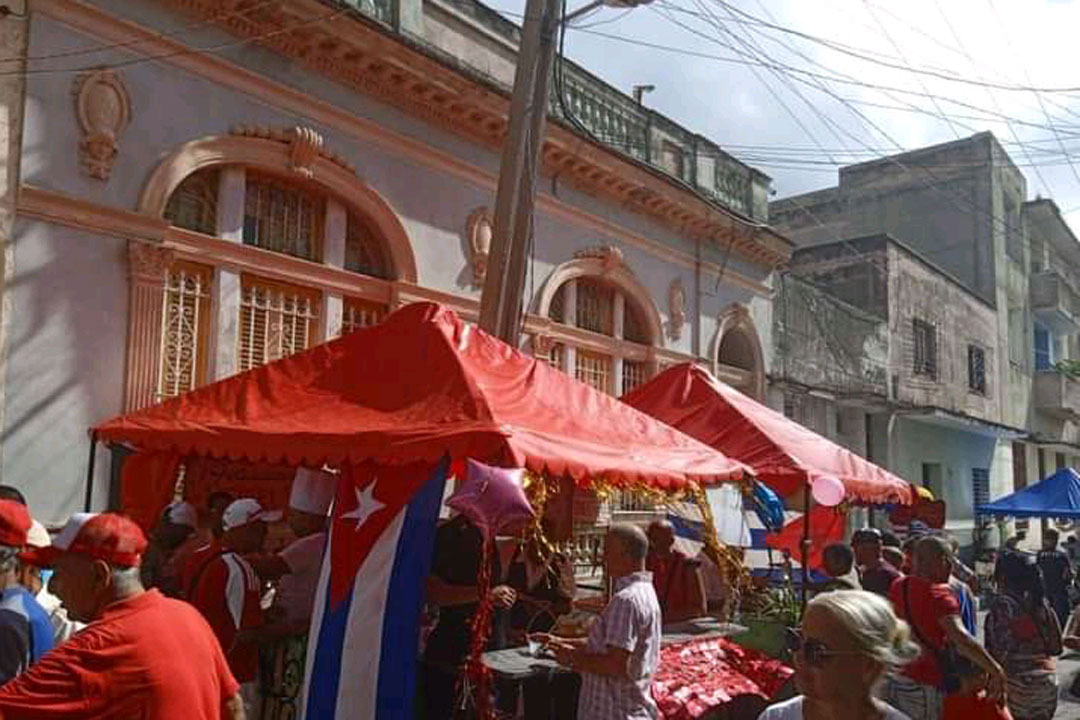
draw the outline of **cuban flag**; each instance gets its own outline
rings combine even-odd
[[[415,465],[396,467],[365,465],[345,469],[340,477],[308,641],[302,718],[309,720],[413,718],[420,623],[437,522],[449,466],[448,457],[432,468]]]

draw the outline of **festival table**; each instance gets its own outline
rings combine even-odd
[[[791,669],[781,663],[753,650],[744,649],[726,638],[746,630],[743,626],[703,618],[666,626],[661,640],[661,663],[653,681],[652,693],[665,720],[693,720],[716,708],[720,707],[737,695],[752,694],[769,699],[792,674]],[[571,672],[549,656],[533,657],[524,646],[484,653],[483,663],[498,676],[516,683],[531,677]]]

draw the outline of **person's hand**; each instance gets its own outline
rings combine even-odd
[[[505,585],[501,585],[492,589],[490,595],[495,606],[504,609],[509,609],[514,605],[517,599],[517,592],[512,588]]]
[[[570,645],[556,642],[548,646],[553,650],[557,662],[564,667],[571,668],[573,664],[573,657],[576,650]]]
[[[535,633],[531,633],[526,636],[528,641],[537,643],[544,647],[547,647],[555,641],[554,636],[548,633],[537,632]]]
[[[999,665],[989,675],[989,681],[987,687],[987,695],[1001,706],[1004,706],[1006,702],[1006,686],[1007,680],[1003,670]]]

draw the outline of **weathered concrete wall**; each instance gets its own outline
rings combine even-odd
[[[995,370],[999,361],[996,311],[898,245],[892,244],[889,249],[889,324],[892,342],[890,372],[897,380],[894,396],[899,402],[917,407],[936,407],[994,422],[1001,422],[1002,416],[1000,380]],[[915,319],[930,323],[936,330],[937,358],[936,378],[914,373],[914,323]],[[985,351],[987,388],[985,396],[970,390],[968,379],[968,345],[980,346]]]

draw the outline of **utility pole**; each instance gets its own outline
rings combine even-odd
[[[549,85],[556,47],[556,36],[561,26],[604,5],[627,8],[647,3],[652,0],[594,0],[560,20],[563,0],[528,0],[523,23],[506,139],[501,162],[487,271],[481,298],[480,328],[517,348],[520,343],[522,305],[538,172],[548,105]]]
[[[516,348],[520,342],[520,318],[527,266],[527,248],[531,233],[536,180],[547,112],[549,83],[552,68],[562,0],[527,0],[511,105],[507,137],[502,156],[493,222],[493,234],[486,276],[481,298],[480,327]]]

